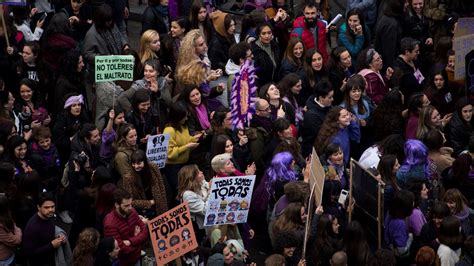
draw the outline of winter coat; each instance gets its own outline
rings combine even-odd
[[[347,32],[352,30],[348,27],[346,23],[345,23],[340,26],[338,33],[338,41],[339,45],[345,47],[348,51],[351,56],[352,63],[353,67],[357,61],[358,56],[361,51],[365,48],[365,42],[369,43],[370,41],[369,30],[367,26],[363,25],[365,29],[363,34],[357,35],[355,35],[355,39],[353,43],[348,37]],[[365,33],[369,36],[365,36],[364,32]],[[368,41],[367,42],[366,37],[368,37]]]
[[[326,42],[326,29],[325,25],[321,20],[317,20],[315,29],[316,31],[316,36],[307,26],[304,20],[304,16],[299,16],[301,17],[296,18],[293,24],[293,28],[290,37],[297,37],[303,41],[306,50],[313,48],[317,48],[322,54],[323,59],[326,64],[328,57]]]
[[[312,152],[312,148],[314,145],[315,140],[323,123],[327,113],[330,110],[331,106],[323,107],[316,102],[314,96],[311,96],[306,103],[307,110],[304,114],[303,122],[302,126],[300,130],[302,138],[302,142],[301,147],[303,156],[306,157]]]
[[[456,111],[448,124],[446,130],[448,142],[454,150],[454,155],[457,156],[462,152],[468,150],[469,139],[472,134],[472,125],[466,125],[462,118],[461,118]]]
[[[424,82],[419,82],[415,76],[415,70],[412,66],[407,63],[399,56],[393,62],[393,69],[398,68],[402,71],[402,76],[400,82],[400,89],[406,99],[409,99],[412,94],[421,91],[423,87]],[[415,68],[419,73],[419,68],[417,63],[418,62],[414,61]]]
[[[375,49],[379,52],[382,57],[384,61],[384,69],[388,68],[393,66],[395,60],[400,52],[400,41],[402,37],[402,33],[401,24],[397,18],[383,15],[377,23],[375,33],[375,42],[374,40]]]
[[[135,208],[140,209],[150,209],[154,206],[157,215],[160,215],[168,210],[168,206],[167,202],[165,182],[161,175],[159,170],[156,164],[152,163],[148,163],[150,174],[150,185],[151,193],[155,202],[155,205],[151,205],[150,200],[148,200],[143,184],[142,177],[136,171],[132,171],[124,175],[120,181],[119,179],[119,186],[131,193],[133,199],[132,204]]]
[[[169,17],[167,16],[163,16],[158,9],[159,9],[159,5],[151,6],[150,4],[145,10],[142,17],[142,28],[141,33],[145,32],[147,30],[152,29],[156,31],[161,35],[164,35],[168,33],[169,29],[167,24],[169,24]]]
[[[229,49],[234,43],[235,45],[235,40],[233,36],[227,38],[223,36],[216,31],[209,45],[208,54],[209,59],[212,63],[212,69],[220,69],[224,70],[227,62],[229,59]]]
[[[380,104],[385,95],[389,90],[389,86],[388,88],[387,83],[388,82],[384,77],[379,74],[381,73],[377,73],[369,69],[362,69],[358,74],[362,75],[365,79],[367,83],[366,90],[366,94],[376,105]]]
[[[96,107],[95,111],[96,115],[95,122],[96,126],[100,129],[104,128],[106,126],[105,124],[106,118],[108,115],[107,111],[115,105],[120,104],[122,108],[124,105],[118,101],[120,95],[124,92],[123,88],[113,82],[97,82],[96,85]]]
[[[348,11],[352,9],[357,8],[364,14],[365,22],[367,26],[371,27],[376,24],[375,23],[377,18],[377,9],[376,5],[377,1],[373,0],[348,0],[347,2],[347,6],[346,11]]]
[[[278,72],[278,65],[280,61],[279,56],[279,49],[277,44],[274,40],[270,43],[276,66],[274,65],[269,55],[260,47],[254,41],[251,45],[251,49],[254,56],[254,62],[256,70],[256,74],[258,77],[256,81],[258,87],[262,86],[272,81],[276,80]]]

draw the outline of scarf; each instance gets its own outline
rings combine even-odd
[[[116,26],[114,26],[114,27],[108,30],[103,31],[99,33],[103,40],[105,41],[109,55],[120,55],[122,50],[122,39],[123,37]]]
[[[255,40],[255,44],[267,53],[270,58],[272,62],[274,67],[276,67],[276,63],[275,60],[271,46],[271,44],[263,44],[260,40],[257,40],[256,42]]]
[[[156,5],[155,8],[158,13],[161,17],[166,26],[167,30],[168,29],[170,28],[169,21],[169,17],[168,6],[158,5]]]
[[[198,105],[200,106],[195,107],[196,114],[200,124],[203,130],[206,130],[210,128],[210,123],[206,106],[202,104]]]
[[[267,132],[271,132],[273,125],[271,119],[269,118],[256,115],[255,114],[252,118],[252,121],[251,126],[254,127],[263,127]]]

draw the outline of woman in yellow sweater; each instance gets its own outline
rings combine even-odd
[[[177,172],[188,162],[190,151],[198,146],[198,142],[202,136],[202,133],[195,134],[194,137],[190,135],[186,122],[187,118],[187,112],[186,105],[182,102],[177,102],[171,106],[170,111],[169,121],[162,133],[170,135],[167,163],[164,169],[165,175],[172,192],[171,198],[175,199],[177,194],[178,183]]]

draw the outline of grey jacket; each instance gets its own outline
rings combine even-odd
[[[118,85],[113,82],[98,82],[96,85],[96,115],[95,124],[100,131],[105,125],[105,117],[107,114],[108,109],[119,104],[119,98],[121,94],[125,91]],[[123,105],[121,107],[125,108]]]

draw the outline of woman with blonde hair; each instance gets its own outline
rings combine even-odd
[[[157,54],[159,51],[161,47],[160,37],[158,32],[154,30],[150,29],[150,30],[145,31],[142,35],[140,39],[140,47],[138,53],[140,60],[141,64],[143,65],[147,60],[152,58],[154,59],[158,59],[158,55]]]
[[[200,30],[195,29],[189,31],[182,40],[178,56],[176,68],[177,72],[179,72],[180,68],[184,66],[194,59],[200,59],[210,65],[209,59],[207,57],[207,50],[208,46]]]
[[[73,254],[73,266],[93,266],[95,259],[94,257],[97,250],[100,238],[100,233],[95,229],[90,227],[85,229],[79,234],[79,238],[74,249]]]
[[[194,231],[199,244],[204,237],[205,237],[204,222],[205,209],[206,203],[209,193],[209,184],[204,180],[204,175],[195,164],[190,165],[186,165],[181,168],[178,173],[178,195],[177,199],[181,202],[187,202],[192,218]]]
[[[416,133],[416,139],[423,140],[427,133],[432,129],[439,129],[441,132],[445,125],[447,125],[451,118],[453,114],[447,114],[442,119],[440,114],[436,108],[430,105],[424,107],[421,112],[418,121],[418,125]]]
[[[196,29],[188,32],[182,41],[177,63],[176,72],[176,77],[177,85],[174,95],[179,94],[185,85],[194,85],[199,87],[204,97],[212,96],[213,97],[220,95],[224,89],[224,84],[220,84],[212,89],[209,84],[209,83],[219,78],[222,74],[222,70],[211,70],[211,64],[207,55],[207,45],[200,30]],[[209,99],[208,103],[211,111],[217,110],[222,104],[216,99]]]

